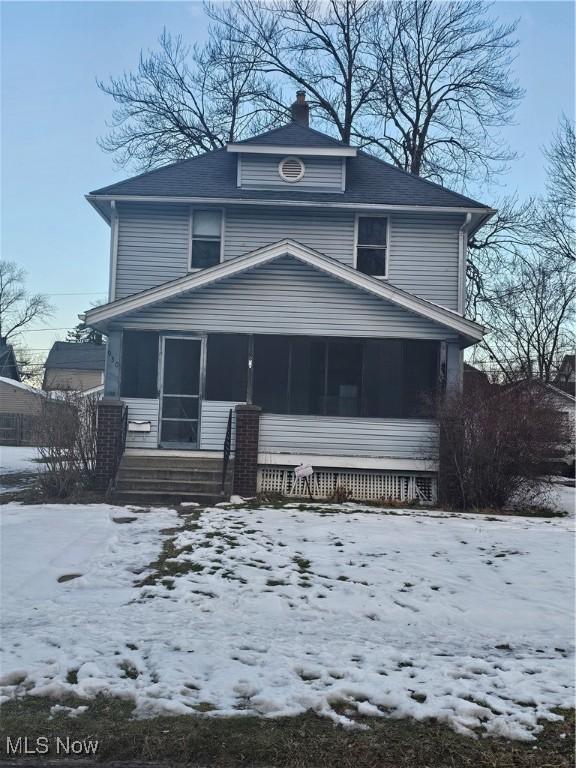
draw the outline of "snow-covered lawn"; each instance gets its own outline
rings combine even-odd
[[[574,482],[562,477],[553,478],[553,482],[551,487],[549,505],[554,509],[560,511],[565,512],[574,517],[576,514],[576,489]]]
[[[34,447],[0,446],[0,475],[13,473],[32,472],[38,469],[38,464],[34,460],[38,458],[38,449]]]
[[[145,513],[103,505],[81,506],[61,505],[27,506],[12,504],[1,508],[2,535],[3,695],[93,696],[100,692],[136,701],[138,715],[206,711],[215,716],[255,713],[271,717],[313,710],[348,725],[355,714],[436,717],[461,732],[477,732],[527,739],[539,731],[538,720],[557,717],[550,710],[573,705],[573,534],[570,521],[454,515],[414,511],[391,514],[349,505],[321,512],[318,508],[216,508],[203,511],[196,526],[167,509]],[[171,538],[174,546],[158,577],[139,587],[136,583],[152,573],[147,567]],[[133,522],[113,522],[129,515]]]

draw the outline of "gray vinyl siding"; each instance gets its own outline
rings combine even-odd
[[[440,340],[457,339],[456,335],[442,326],[318,271],[291,257],[284,257],[214,284],[135,312],[118,321],[118,328],[147,328],[159,330],[316,335],[361,337],[415,338]]]
[[[352,266],[354,253],[354,213],[323,209],[303,210],[263,207],[239,206],[228,208],[226,212],[224,251],[224,260],[234,258],[287,238],[294,240],[327,256]]]
[[[408,459],[436,459],[435,441],[438,427],[433,421],[411,419],[376,419],[262,414],[260,422],[260,434],[259,451],[263,453],[301,453],[314,455],[380,457]]]
[[[121,298],[186,275],[188,271],[189,247],[189,205],[119,204],[118,226],[116,298]],[[390,239],[388,259],[388,278],[391,283],[420,297],[452,309],[458,309],[458,248],[459,228],[463,220],[461,215],[433,215],[423,214],[393,214],[390,218]],[[292,239],[325,255],[352,266],[355,259],[355,216],[353,212],[324,209],[296,209],[261,206],[230,206],[225,210],[223,259],[231,259],[287,238]]]
[[[458,310],[458,287],[459,275],[458,252],[459,228],[463,222],[463,215],[395,214],[390,219],[390,239],[388,277],[390,283],[419,297],[454,310]]]
[[[202,400],[201,408],[200,449],[205,450],[218,451],[222,452],[227,428],[229,413],[231,408],[233,412],[231,451],[235,450],[235,414],[234,409],[237,403],[235,402]]]
[[[150,422],[150,432],[132,432],[129,428],[126,437],[126,446],[129,448],[157,448],[158,444],[158,430],[159,400],[155,399],[123,398],[123,402],[127,404],[128,408],[128,421],[146,421]]]
[[[242,155],[240,160],[240,186],[244,188],[261,189],[285,189],[293,192],[299,189],[306,191],[342,192],[342,181],[343,177],[342,158],[336,157],[300,157],[306,169],[303,178],[297,182],[287,182],[282,179],[278,171],[279,164],[284,158],[279,155],[268,156],[264,155]]]
[[[120,205],[118,212],[118,231],[116,285],[116,300],[185,275],[188,270],[189,226],[189,206],[140,204],[133,205]]]

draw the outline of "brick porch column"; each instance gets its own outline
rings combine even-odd
[[[123,404],[121,400],[112,398],[104,398],[98,402],[97,413],[96,474],[95,484],[97,489],[106,491],[114,477],[116,468],[118,445],[122,428],[122,422]]]
[[[257,480],[259,428],[261,409],[258,405],[240,404],[235,406],[236,420],[236,443],[234,461],[233,493],[245,497],[255,496],[257,491]]]

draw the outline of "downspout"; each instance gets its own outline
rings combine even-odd
[[[117,255],[118,245],[118,217],[116,203],[113,199],[110,204],[111,206],[111,218],[110,222],[111,226],[110,259],[109,288],[108,301],[111,302],[115,300],[116,286]]]
[[[458,306],[458,311],[463,317],[465,312],[466,282],[467,239],[467,232],[473,215],[469,211],[465,216],[464,222],[459,229],[459,251],[458,255],[459,271]]]

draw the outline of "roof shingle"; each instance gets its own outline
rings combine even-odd
[[[103,371],[105,366],[106,344],[79,343],[71,342],[55,342],[52,347],[45,363],[45,368],[51,368],[77,370],[88,370]]]
[[[237,157],[224,148],[165,166],[93,191],[91,195],[212,198],[224,198],[234,200],[271,200],[275,194],[279,203],[287,201],[344,203],[466,208],[489,208],[486,205],[427,180],[415,176],[363,151],[358,151],[357,157],[347,157],[346,191],[342,193],[330,192],[309,192],[292,189],[279,191],[244,189],[237,187]],[[250,143],[298,146],[345,146],[340,142],[315,130],[295,124],[290,124],[245,141]]]

